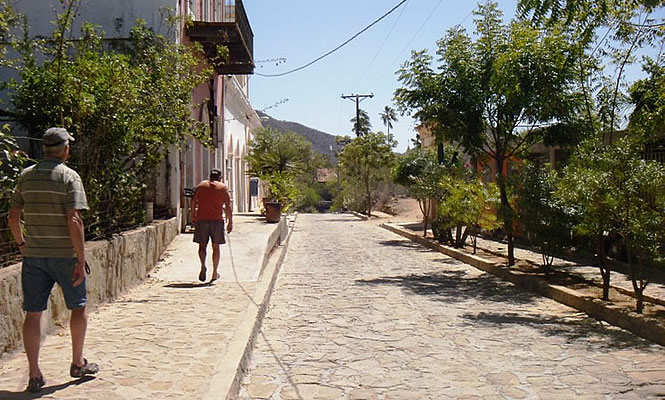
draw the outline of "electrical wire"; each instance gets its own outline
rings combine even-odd
[[[402,5],[409,0],[403,0],[379,18],[344,42],[332,50],[319,57],[308,63],[300,67],[282,73],[276,74],[265,74],[255,73],[255,75],[263,77],[279,77],[283,76],[299,71],[308,67],[337,51],[356,38],[389,15]]]
[[[432,10],[428,16],[423,22],[419,28],[412,37],[402,49],[398,54],[394,61],[392,63],[388,64],[388,68],[382,73],[378,77],[370,87],[374,87],[387,71],[397,62],[404,52],[411,44],[426,25],[443,1],[444,0],[440,0]],[[468,18],[468,16],[464,19]]]
[[[367,66],[365,70],[361,76],[358,80],[358,83],[354,86],[358,86],[359,83],[362,82],[365,76],[376,59],[384,47],[397,24],[400,20],[407,6],[405,5],[400,12],[400,13],[389,31],[382,43],[377,50],[374,56]]]

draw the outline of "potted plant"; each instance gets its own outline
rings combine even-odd
[[[264,200],[264,205],[266,212],[266,218],[267,222],[279,222],[282,212],[286,212],[289,208],[295,204],[299,192],[292,175],[285,172],[272,172],[272,173],[261,176],[261,180],[266,183],[266,196]]]
[[[311,145],[294,132],[281,133],[271,128],[263,128],[257,130],[249,144],[250,150],[247,157],[248,165],[247,175],[258,177],[264,184],[264,205],[268,222],[278,222],[282,212],[286,211],[294,205],[299,195],[299,191],[295,183],[295,178],[302,169],[305,162],[311,155]]]

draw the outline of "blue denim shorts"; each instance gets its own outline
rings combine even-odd
[[[86,280],[77,286],[73,287],[72,277],[74,269],[77,263],[77,258],[54,258],[32,257],[24,257],[22,265],[22,285],[24,297],[23,307],[24,311],[31,312],[40,312],[46,310],[49,296],[53,287],[56,282],[62,289],[67,308],[71,310],[85,306],[87,302]]]

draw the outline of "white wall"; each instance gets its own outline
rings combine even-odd
[[[168,30],[163,20],[165,15],[162,10],[167,7],[175,10],[178,4],[178,0],[112,0],[108,1],[92,0],[80,0],[77,12],[78,16],[74,22],[72,32],[75,36],[79,36],[81,23],[84,21],[99,25],[106,34],[106,38],[117,38],[128,37],[129,31],[138,18],[144,19],[146,24],[162,34],[166,34]],[[22,0],[13,2],[15,11],[26,14],[30,28],[30,36],[42,35],[49,36],[53,30],[53,25],[49,22],[55,20],[57,14],[65,11],[66,7],[58,0]]]

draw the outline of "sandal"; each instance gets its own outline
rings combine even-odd
[[[26,391],[29,392],[34,393],[39,392],[46,382],[42,375],[38,377],[34,378],[30,378],[29,381]]]
[[[201,282],[204,282],[206,279],[206,271],[207,273],[206,267],[203,266],[201,269],[201,271],[198,278]]]
[[[70,369],[70,376],[76,378],[82,377],[86,375],[92,375],[96,374],[99,370],[98,364],[92,363],[88,363],[87,359],[84,359],[84,366],[78,366],[72,363]]]

